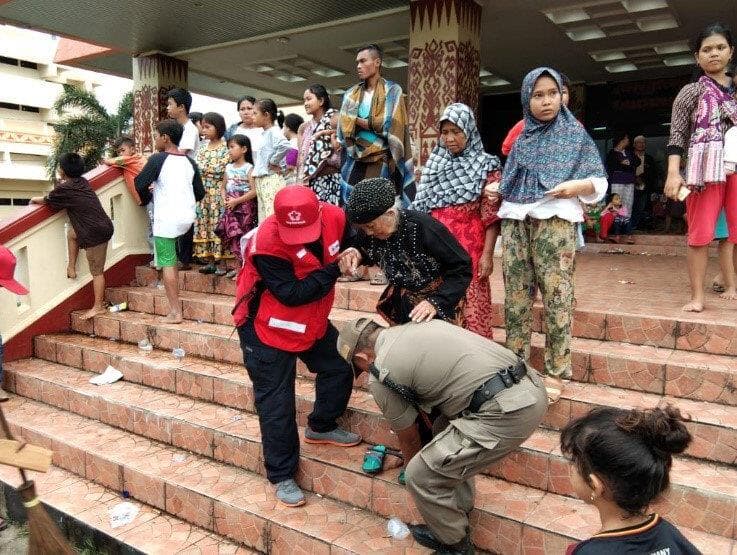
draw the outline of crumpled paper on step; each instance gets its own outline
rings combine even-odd
[[[110,522],[111,528],[119,528],[131,523],[140,511],[139,507],[130,502],[123,502],[116,505],[109,510]]]
[[[123,376],[122,372],[121,372],[110,365],[108,365],[104,372],[91,378],[89,381],[96,385],[102,385],[111,384],[121,379]]]

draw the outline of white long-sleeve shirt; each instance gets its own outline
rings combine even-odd
[[[561,199],[547,196],[537,202],[524,204],[503,200],[498,212],[498,218],[503,219],[523,220],[528,216],[535,219],[548,219],[555,216],[573,223],[583,222],[584,218],[581,203],[592,204],[600,201],[605,196],[608,186],[607,178],[597,177],[589,177],[594,186],[594,192],[590,195]]]
[[[268,166],[272,165],[279,165],[285,156],[288,150],[292,148],[290,143],[284,136],[282,132],[276,125],[264,131],[261,137],[260,149],[254,153],[254,162],[253,177],[261,177],[273,173]]]

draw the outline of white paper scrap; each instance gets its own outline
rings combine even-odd
[[[89,381],[96,385],[102,385],[111,384],[121,379],[123,376],[122,372],[121,372],[110,365],[108,365],[104,372],[91,378]]]

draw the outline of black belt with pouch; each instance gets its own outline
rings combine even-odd
[[[467,410],[469,412],[474,413],[478,412],[482,405],[504,390],[512,387],[523,379],[527,373],[527,369],[523,360],[518,360],[518,362],[498,372],[485,382],[474,392]]]

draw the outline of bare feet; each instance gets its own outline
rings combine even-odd
[[[737,289],[733,288],[726,288],[720,295],[721,298],[727,300],[733,300],[737,299]]]
[[[691,301],[683,306],[682,310],[688,312],[702,312],[704,309],[703,302],[696,301]]]
[[[101,314],[106,312],[106,308],[99,306],[94,306],[83,314],[81,317],[84,320],[88,320],[94,318],[96,315]]]
[[[73,267],[69,266],[68,265],[66,274],[68,279],[76,279],[77,275],[76,273],[76,269]]]
[[[635,244],[635,241],[633,237],[631,236],[627,236],[626,243],[627,244],[631,245]]]
[[[165,323],[177,324],[182,323],[183,319],[181,313],[174,312],[170,312],[167,316],[164,317],[162,321]]]

